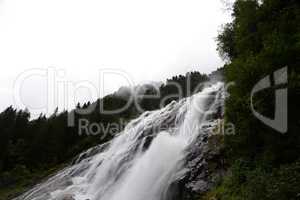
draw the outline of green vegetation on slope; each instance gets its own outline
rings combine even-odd
[[[232,23],[226,24],[218,37],[218,48],[221,54],[228,62],[225,66],[225,76],[227,82],[235,81],[235,85],[229,88],[230,97],[227,99],[226,106],[225,120],[235,124],[236,136],[225,136],[226,159],[230,167],[229,174],[219,186],[207,195],[206,199],[213,199],[230,200],[234,199],[249,200],[270,199],[275,200],[287,200],[300,199],[300,119],[299,115],[300,89],[300,0],[237,0],[234,4],[232,13],[233,19]],[[288,67],[288,132],[284,134],[278,132],[259,121],[252,113],[250,108],[250,92],[259,80],[286,66]],[[275,86],[258,93],[254,99],[254,108],[265,115],[274,118],[274,110]]]

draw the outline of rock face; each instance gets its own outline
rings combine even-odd
[[[210,125],[205,128],[194,143],[187,151],[188,154],[186,162],[188,172],[186,174],[183,179],[179,181],[178,186],[180,199],[185,200],[196,199],[194,198],[200,196],[208,191],[219,182],[224,175],[226,171],[226,167],[224,162],[223,147],[223,142],[224,136],[214,134],[214,125]]]
[[[71,196],[73,195],[64,195],[62,199],[63,200],[76,200]]]

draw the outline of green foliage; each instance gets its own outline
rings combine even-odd
[[[222,192],[217,199],[299,199],[299,190],[300,180],[298,166],[299,168],[300,136],[299,105],[300,77],[299,73],[300,61],[300,37],[300,2],[296,0],[264,0],[260,1],[252,0],[237,0],[233,7],[233,22],[225,26],[222,32],[218,37],[218,47],[220,54],[229,61],[225,67],[225,77],[227,82],[235,81],[235,86],[229,88],[230,96],[226,103],[226,120],[235,124],[236,136],[226,136],[225,141],[228,161],[231,165],[232,176],[226,179],[220,187]],[[284,134],[279,133],[263,124],[250,111],[250,93],[255,84],[264,77],[285,66],[288,67],[288,132]],[[272,87],[261,92],[254,98],[254,105],[255,109],[271,118],[274,114],[274,92],[277,87]]]
[[[22,165],[17,165],[16,168],[10,171],[7,171],[1,174],[0,175],[0,200],[5,200],[14,198],[16,195],[20,195],[38,182],[42,179],[52,174],[53,174],[63,167],[65,167],[63,165],[59,165],[54,168],[50,168],[50,167],[46,170],[40,170],[32,172],[29,172],[29,171],[26,167]]]
[[[224,179],[222,184],[212,191],[206,195],[203,199],[219,199],[226,200],[239,199],[243,200],[247,199],[252,200],[262,199],[267,200],[295,200],[299,199],[300,195],[299,187],[300,181],[300,163],[296,162],[292,164],[284,165],[272,171],[268,171],[259,167],[250,167],[241,163],[241,161],[238,161],[232,165],[232,174],[228,176]]]

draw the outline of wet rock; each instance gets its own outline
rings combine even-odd
[[[72,195],[68,194],[66,195],[61,199],[64,200],[75,200]]]
[[[180,182],[180,184],[183,189],[181,190],[182,194],[182,200],[196,199],[195,197],[203,194],[210,190],[214,186],[219,182],[224,175],[226,170],[223,157],[223,135],[215,135],[211,126],[207,126],[204,128],[209,128],[209,132],[204,130],[194,142],[191,146],[191,148],[187,150],[187,157],[186,164],[188,171],[186,175]]]

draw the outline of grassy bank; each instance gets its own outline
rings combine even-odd
[[[20,166],[16,168],[10,172],[2,173],[0,176],[2,180],[6,180],[8,183],[8,185],[0,188],[0,200],[8,200],[13,198],[23,193],[38,183],[42,181],[51,175],[52,175],[61,169],[62,169],[67,166],[64,164],[45,170],[41,170],[33,172],[28,172],[24,166]]]

